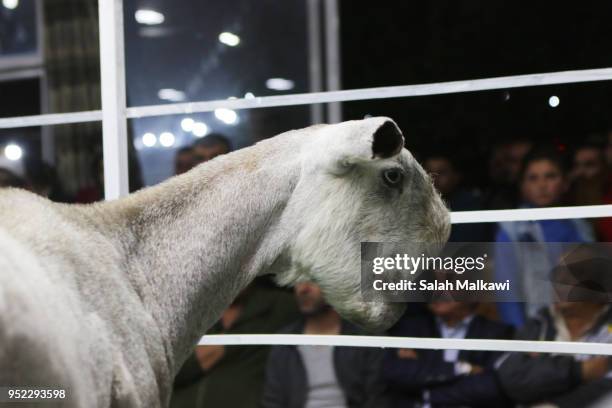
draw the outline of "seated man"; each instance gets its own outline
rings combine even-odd
[[[452,211],[462,211],[479,210],[483,208],[482,198],[479,192],[473,189],[468,189],[462,186],[463,176],[456,162],[450,153],[440,153],[431,155],[424,160],[423,166],[428,173],[432,175],[433,181],[436,188],[440,192]],[[489,240],[489,227],[485,224],[472,223],[468,224],[453,224],[448,242],[483,242]]]
[[[316,407],[352,408],[363,407],[385,407],[382,397],[383,391],[379,370],[382,355],[380,350],[373,348],[317,346],[274,346],[270,352],[267,366],[262,405],[266,408],[293,408]],[[328,335],[345,334],[358,334],[356,328],[344,321],[340,317],[323,298],[320,288],[313,283],[300,283],[295,285],[295,293],[303,319],[288,327],[284,332],[294,334],[324,334]]]
[[[596,401],[612,396],[612,365],[608,356],[525,353],[509,353],[501,358],[498,364],[498,375],[503,389],[515,402],[531,406],[544,403],[548,406],[569,408],[576,407],[603,406]],[[530,320],[516,337],[521,340],[578,341],[606,343],[612,343],[612,311],[607,298],[610,290],[597,290],[597,284],[604,282],[602,273],[609,272],[609,265],[603,266],[592,256],[581,262],[567,262],[571,267],[558,266],[554,269],[552,277],[558,289],[556,291],[562,301],[542,309],[536,317]]]
[[[199,139],[192,145],[193,163],[193,167],[199,164],[213,159],[218,156],[226,154],[232,151],[232,146],[230,140],[225,136],[219,133],[211,133],[201,139]]]
[[[472,407],[495,407],[506,406],[508,402],[499,386],[493,366],[500,353],[487,351],[390,349],[386,353],[383,364],[383,372],[389,386],[393,407],[444,407],[449,406]],[[391,330],[391,335],[411,337],[508,339],[512,337],[512,330],[510,326],[491,321],[474,313],[479,304],[462,302],[443,301],[429,303],[431,314],[403,317]]]

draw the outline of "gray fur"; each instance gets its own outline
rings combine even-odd
[[[392,324],[403,310],[398,304],[364,304],[359,293],[359,241],[446,241],[449,229],[448,213],[426,174],[406,149],[387,159],[372,158],[372,134],[390,118],[374,118],[292,131],[206,163],[185,174],[119,200],[89,205],[61,205],[17,189],[0,190],[0,385],[64,386],[71,395],[69,407],[160,407],[168,404],[173,376],[201,335],[212,325],[235,296],[259,274],[274,273],[279,283],[290,284],[307,279],[320,283],[330,303],[346,317],[376,330]],[[379,171],[390,166],[401,167],[407,175],[401,194],[383,185]]]

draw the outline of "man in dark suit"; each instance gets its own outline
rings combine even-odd
[[[280,345],[272,347],[268,360],[262,404],[263,408],[294,408],[317,407],[352,408],[386,408],[384,388],[380,373],[380,366],[383,353],[381,349],[364,347],[298,346]],[[361,334],[357,328],[340,318],[338,314],[325,300],[319,286],[309,282],[302,282],[295,285],[294,290],[302,318],[284,329],[283,333],[294,334],[340,335],[350,335]]]
[[[383,374],[389,386],[393,407],[475,407],[506,406],[508,402],[499,385],[494,369],[494,364],[500,353],[488,351],[430,350],[394,349],[387,351],[383,364]],[[431,313],[403,317],[390,331],[391,335],[408,337],[509,339],[512,335],[511,326],[491,321],[475,313],[478,305],[474,303],[454,302],[433,302],[428,306]]]

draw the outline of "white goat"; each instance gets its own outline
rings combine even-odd
[[[66,205],[54,203],[19,189],[0,191],[0,385],[58,386],[67,390],[70,399],[57,405],[73,407],[160,407],[168,404],[173,376],[201,335],[215,322],[234,297],[257,276],[271,272],[283,286],[306,278],[319,283],[331,304],[344,316],[373,330],[387,327],[401,315],[403,304],[364,303],[360,291],[359,242],[364,241],[446,241],[449,230],[449,214],[424,171],[403,145],[403,136],[389,118],[374,118],[292,131],[214,160],[152,188],[145,189],[123,199],[91,205]]]

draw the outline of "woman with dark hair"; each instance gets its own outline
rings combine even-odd
[[[559,257],[560,245],[518,245],[496,244],[495,273],[497,281],[510,280],[514,293],[510,296],[515,300],[522,299],[526,303],[506,302],[498,304],[499,314],[503,321],[519,327],[525,323],[527,317],[535,315],[542,306],[549,302],[550,294],[542,291],[542,285],[537,284],[546,281],[553,262]],[[568,187],[568,182],[565,166],[562,158],[554,149],[544,148],[531,151],[523,161],[519,177],[519,192],[522,208],[552,207],[561,204]],[[499,223],[495,239],[496,243],[531,243],[586,242],[593,241],[593,236],[586,223],[581,220],[562,219],[556,220],[520,221]]]

